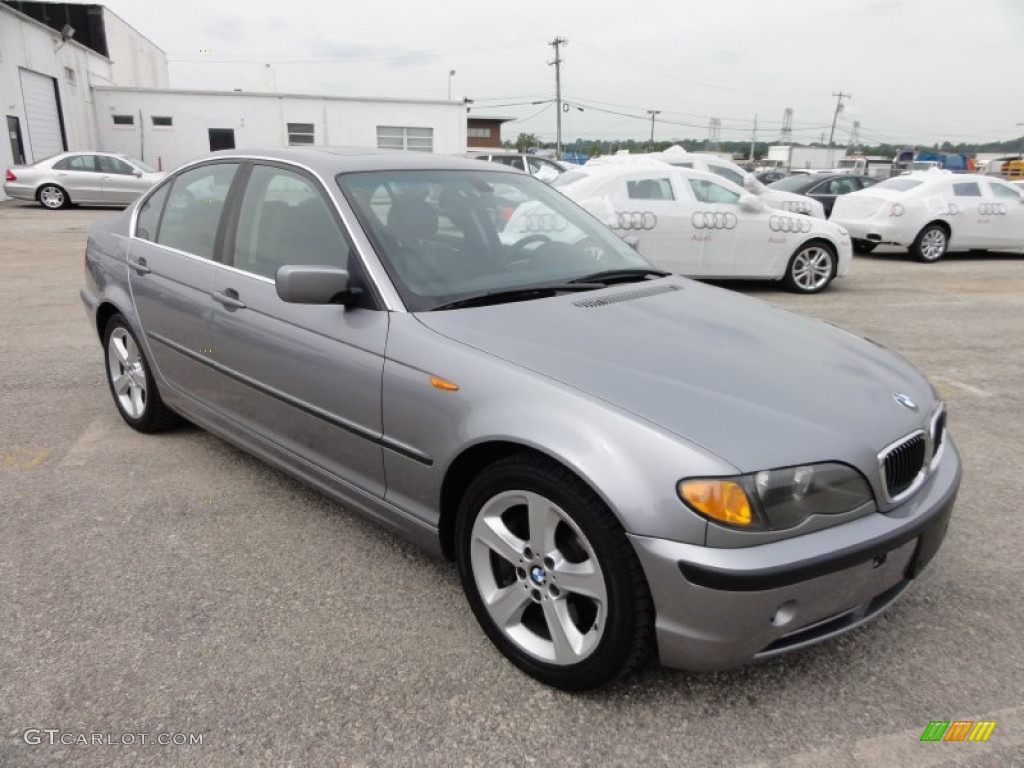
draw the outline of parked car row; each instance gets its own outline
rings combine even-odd
[[[926,567],[943,542],[961,480],[960,460],[935,388],[904,359],[853,333],[660,270],[618,236],[659,237],[665,230],[690,239],[713,262],[728,231],[741,237],[732,251],[767,252],[774,238],[783,254],[813,237],[819,255],[803,250],[813,289],[849,264],[849,241],[834,223],[772,208],[719,175],[664,165],[586,167],[561,175],[557,189],[523,172],[462,158],[297,148],[286,150],[220,152],[180,167],[122,213],[96,221],[88,238],[83,296],[116,410],[131,429],[156,433],[186,418],[457,563],[464,593],[483,632],[512,663],[541,682],[571,691],[596,687],[629,672],[654,652],[668,666],[712,671],[790,652],[850,631],[880,615]]]

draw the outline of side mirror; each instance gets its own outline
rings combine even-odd
[[[275,287],[279,298],[288,303],[307,304],[349,304],[355,297],[355,293],[350,290],[348,271],[337,267],[313,265],[287,265],[279,268],[276,274]]]
[[[634,250],[638,251],[639,243],[639,239],[634,235],[620,235],[620,238],[630,247]]]
[[[741,210],[752,213],[757,213],[764,210],[764,203],[758,196],[750,194],[740,196],[739,203]]]
[[[138,178],[141,178],[143,174],[141,170],[136,169],[132,171],[132,175]]]

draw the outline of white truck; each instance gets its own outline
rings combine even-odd
[[[793,145],[778,145],[769,147],[765,165],[778,168],[789,172],[832,169],[838,167],[840,161],[846,157],[846,147],[813,147]]]

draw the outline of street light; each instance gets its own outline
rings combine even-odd
[[[456,75],[456,70],[451,69],[448,74],[448,100],[451,101],[452,95],[452,78]]]

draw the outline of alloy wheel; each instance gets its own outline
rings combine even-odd
[[[604,632],[608,607],[608,597],[604,575],[593,548],[578,526],[561,507],[542,495],[526,491],[510,490],[495,495],[483,505],[472,527],[470,543],[470,560],[472,575],[486,611],[500,631],[520,650],[538,660],[560,666],[576,664],[590,656],[601,641]]]
[[[109,336],[107,354],[110,379],[115,398],[122,412],[133,419],[141,419],[145,414],[147,403],[147,374],[144,360],[135,340],[125,327],[116,327]]]
[[[815,292],[824,288],[831,279],[834,265],[832,253],[822,246],[810,246],[803,249],[794,257],[791,267],[791,279],[798,289],[805,292]]]

